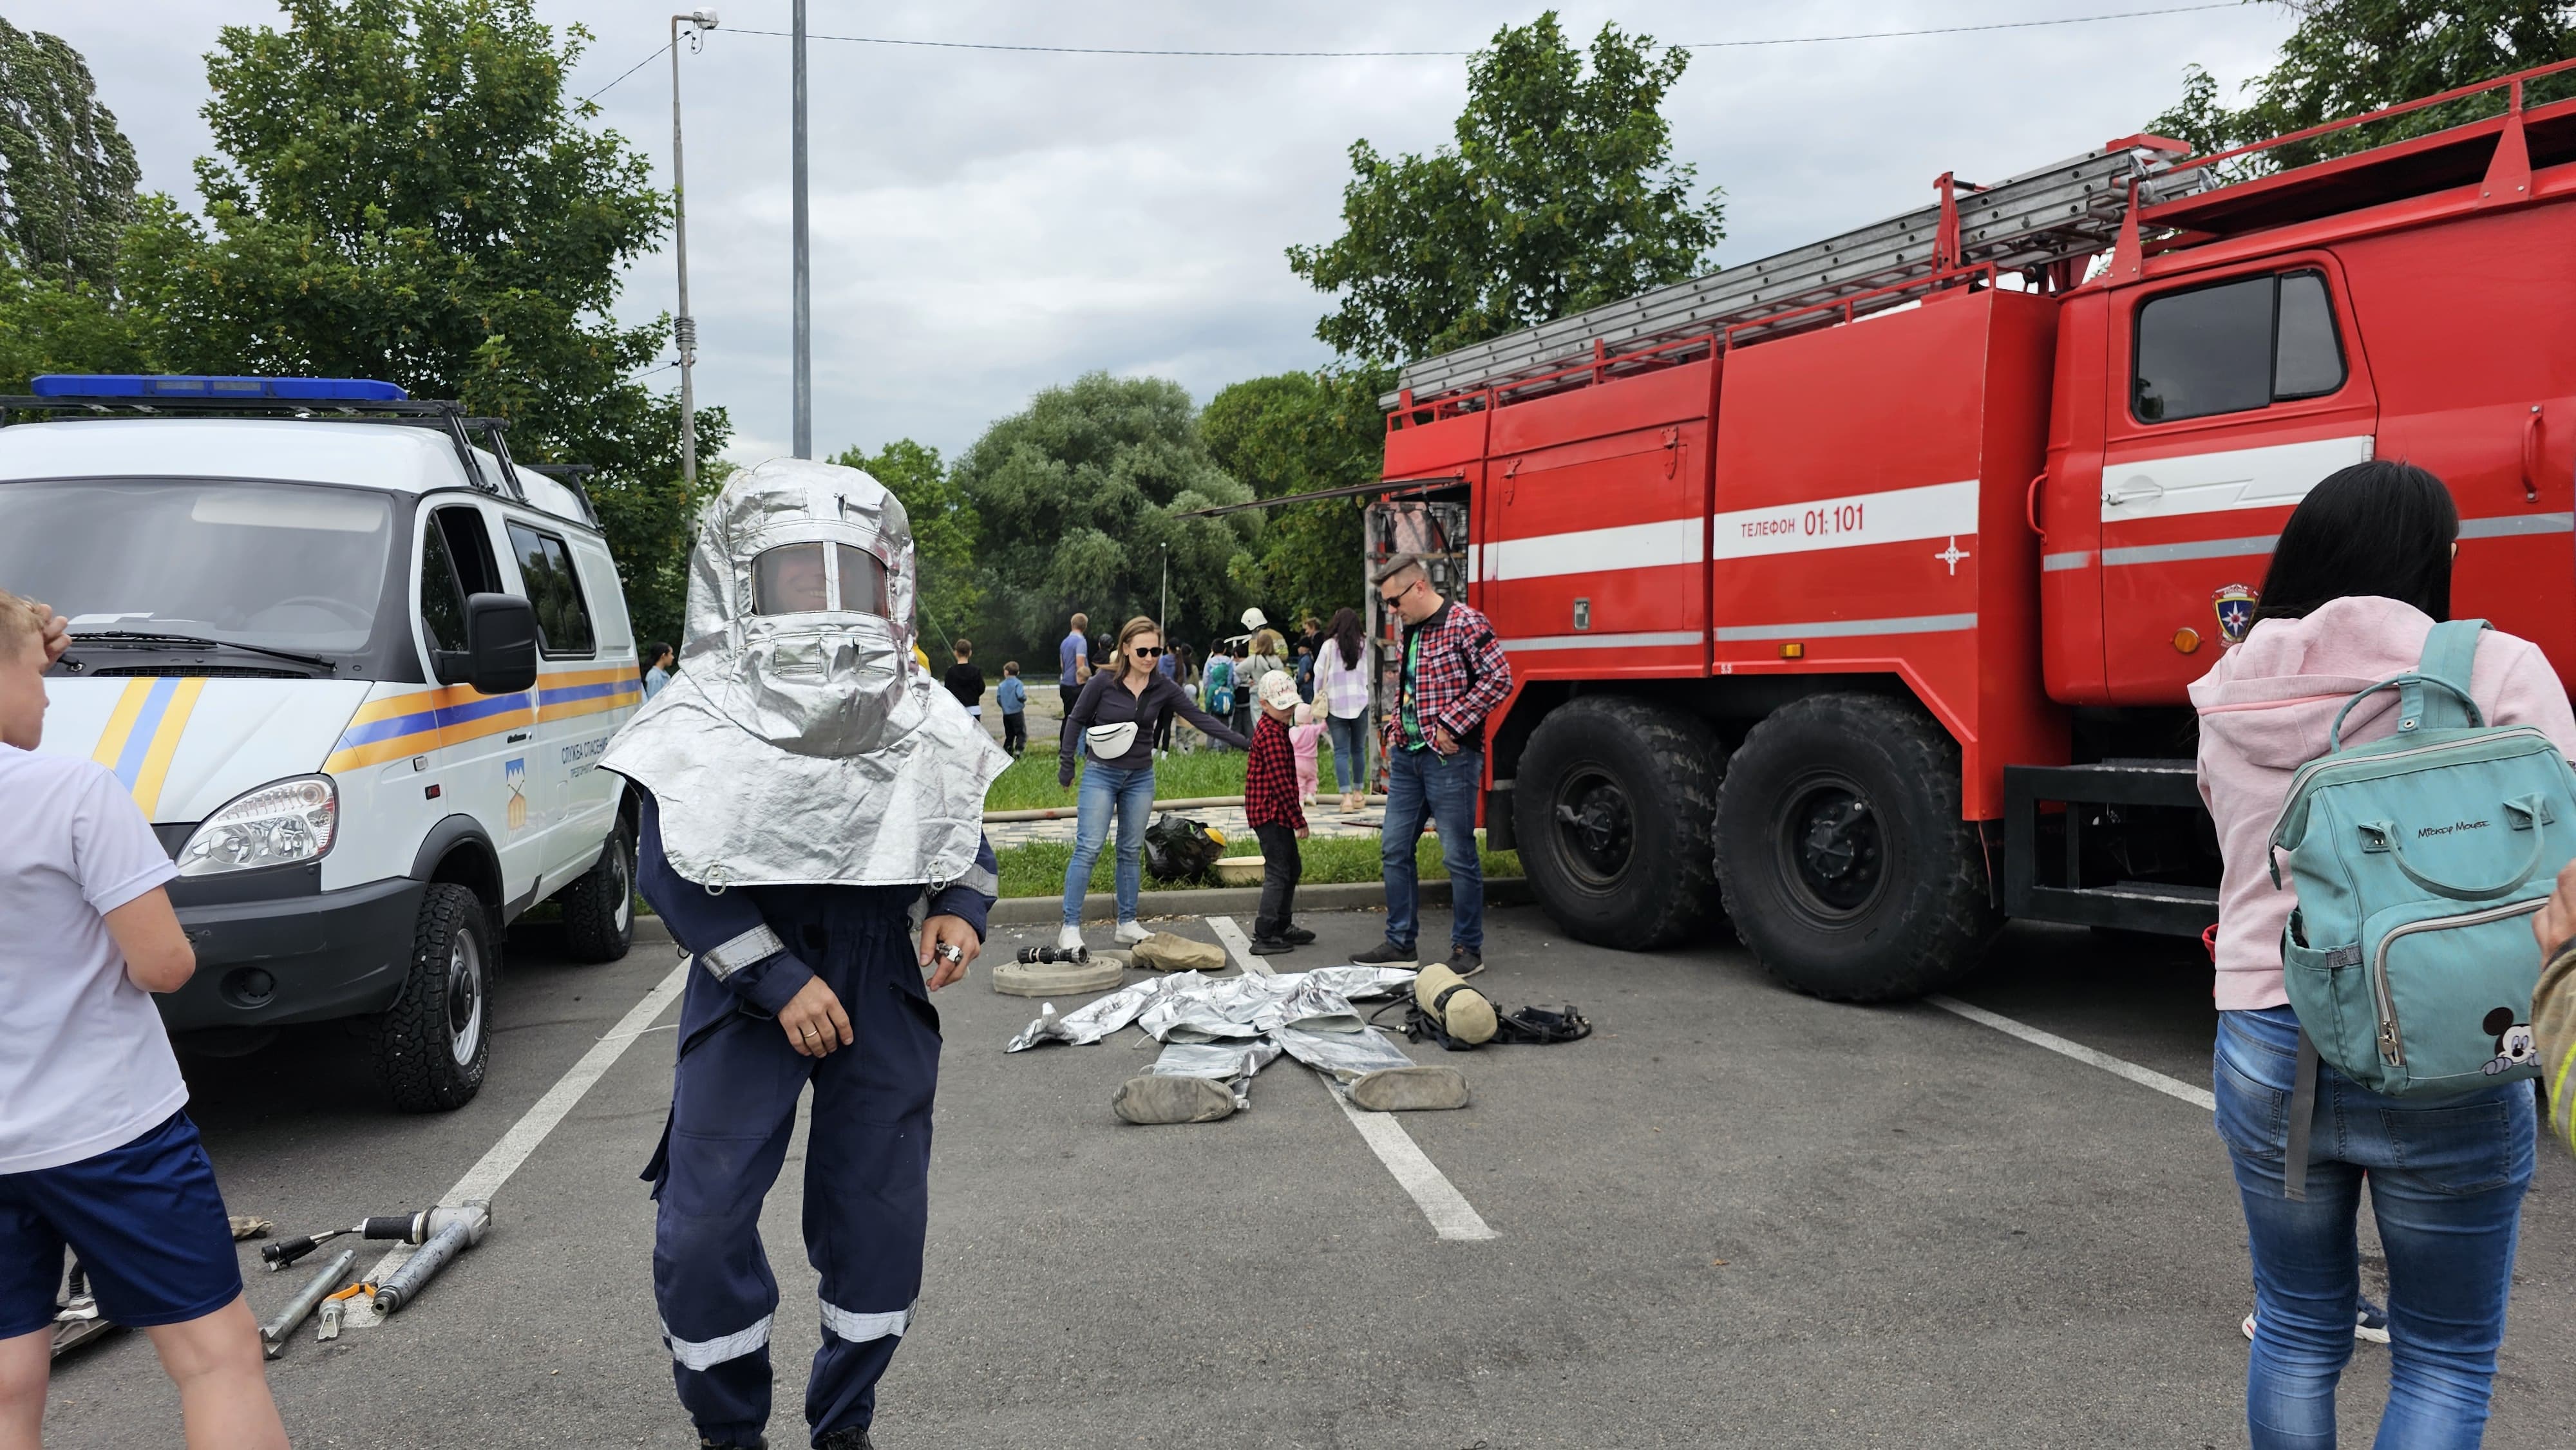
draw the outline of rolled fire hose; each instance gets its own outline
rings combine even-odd
[[[1498,1029],[1498,1018],[1492,1003],[1445,964],[1425,964],[1415,977],[1414,996],[1418,1008],[1438,1022],[1449,1037],[1475,1046],[1493,1039]]]

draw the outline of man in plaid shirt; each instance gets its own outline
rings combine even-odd
[[[1401,555],[1379,571],[1375,586],[1382,602],[1405,626],[1398,699],[1381,726],[1390,782],[1382,833],[1382,864],[1388,902],[1387,941],[1352,960],[1361,964],[1417,966],[1418,886],[1413,854],[1427,819],[1436,824],[1452,886],[1453,922],[1449,967],[1464,978],[1482,970],[1482,878],[1474,827],[1483,764],[1484,720],[1510,693],[1511,668],[1484,615],[1462,602],[1447,600],[1435,590],[1418,558]]]

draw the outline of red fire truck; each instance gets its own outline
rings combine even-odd
[[[2273,541],[2292,506],[2326,473],[2372,456],[2411,459],[2447,480],[2463,516],[2453,609],[2538,641],[2565,669],[2576,652],[2576,100],[2525,107],[2525,85],[2571,61],[2206,158],[2144,134],[1988,187],[1941,176],[1935,207],[1410,365],[1390,409],[1373,539],[1421,545],[1492,623],[1514,665],[1515,691],[1490,727],[1484,817],[1493,843],[1517,846],[1543,906],[1578,938],[1635,950],[1688,940],[1725,920],[1770,970],[1801,991],[1858,1001],[1917,995],[1971,964],[2007,916],[2192,935],[2214,920],[2217,858],[2195,785],[2186,689],[2248,625]],[[2441,105],[2483,120],[2249,177],[2246,157]]]

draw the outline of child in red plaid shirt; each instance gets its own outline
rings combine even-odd
[[[1309,832],[1300,804],[1295,752],[1289,729],[1300,700],[1293,678],[1283,670],[1264,673],[1256,686],[1259,711],[1248,760],[1245,793],[1246,817],[1262,847],[1265,879],[1250,951],[1264,956],[1286,952],[1315,939],[1313,932],[1292,925],[1293,896],[1303,870],[1298,844]]]

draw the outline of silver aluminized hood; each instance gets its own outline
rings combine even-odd
[[[902,884],[953,880],[972,867],[980,844],[983,794],[1009,757],[914,660],[912,614],[917,582],[911,536],[901,503],[863,471],[808,460],[774,459],[736,474],[702,513],[691,560],[685,640],[673,678],[616,736],[601,764],[651,790],[659,807],[663,851],[682,878],[712,886],[768,884]]]

